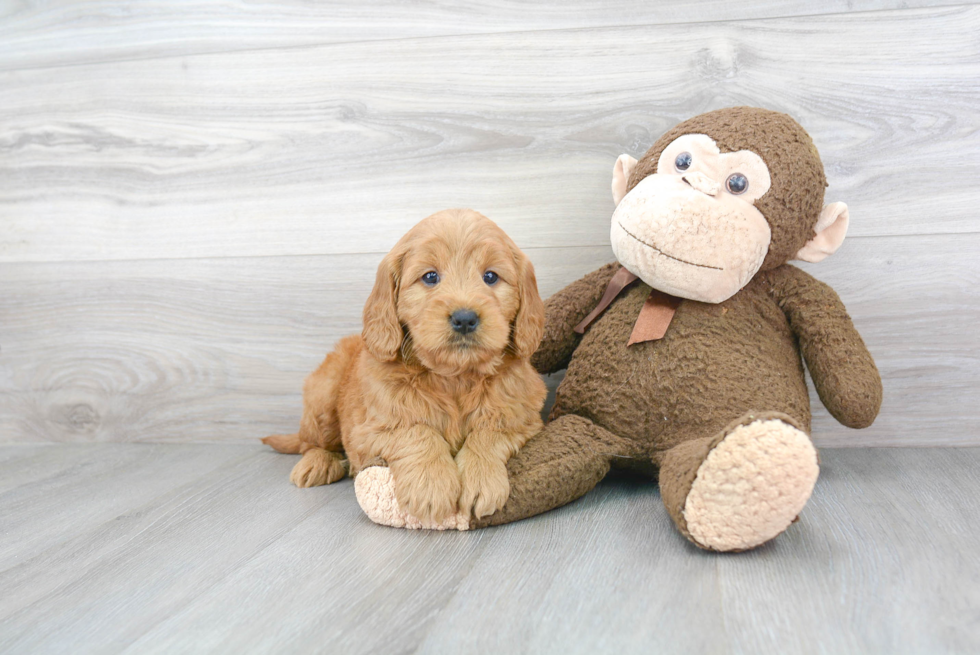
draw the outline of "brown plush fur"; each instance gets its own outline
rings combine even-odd
[[[484,216],[469,210],[448,210],[425,219],[406,234],[380,264],[374,289],[365,305],[363,334],[342,339],[305,383],[302,422],[298,434],[267,437],[263,441],[281,452],[303,453],[290,478],[299,487],[328,484],[345,476],[344,455],[349,459],[350,475],[382,460],[390,466],[399,503],[417,517],[438,522],[459,509],[480,518],[501,508],[509,495],[506,462],[542,427],[540,415],[546,387],[528,362],[543,332],[544,312],[531,263],[502,230]],[[480,322],[477,330],[464,337],[451,329],[449,318],[453,311],[466,308],[477,312]],[[427,271],[437,271],[441,280],[431,288],[420,280]],[[499,280],[491,287],[482,278],[489,269],[499,274]]]
[[[756,204],[772,227],[772,242],[761,271],[733,297],[714,305],[683,299],[664,338],[627,346],[628,338],[651,288],[639,280],[628,286],[582,336],[572,330],[595,306],[619,264],[609,264],[565,288],[546,301],[546,335],[531,361],[542,374],[567,368],[548,426],[509,463],[512,493],[502,511],[477,523],[481,526],[510,522],[567,503],[587,492],[614,464],[659,469],[664,502],[683,535],[688,536],[682,509],[699,468],[709,452],[733,429],[761,417],[773,417],[808,433],[811,417],[803,364],[805,360],[821,400],[838,420],[850,427],[870,426],[880,408],[882,389],[877,369],[838,296],[827,286],[786,262],[813,236],[826,184],[821,163],[809,136],[790,117],[751,107],[711,112],[680,124],[657,141],[635,168],[630,187],[654,171],[661,151],[683,133],[706,134],[716,140],[722,151],[752,150],[766,161],[773,181],[770,189]]]

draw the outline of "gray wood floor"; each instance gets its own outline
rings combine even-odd
[[[408,532],[374,526],[358,511],[350,481],[311,490],[297,490],[286,481],[294,459],[256,447],[233,445],[76,444],[0,446],[0,653],[164,653],[187,652],[454,653],[479,651],[501,653],[905,653],[980,652],[980,449],[824,449],[821,480],[800,521],[774,543],[746,554],[718,555],[695,550],[672,529],[654,484],[630,478],[611,479],[576,504],[517,524],[471,533]]]

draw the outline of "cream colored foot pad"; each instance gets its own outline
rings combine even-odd
[[[721,551],[748,549],[764,543],[784,531],[803,508],[811,494],[819,472],[816,452],[808,436],[801,431],[779,420],[761,420],[737,428],[712,450],[700,467],[685,504],[684,515],[690,535],[702,546]]]
[[[396,498],[390,468],[374,466],[362,470],[356,477],[354,483],[356,498],[361,508],[370,520],[378,524],[397,528],[443,530],[469,530],[468,517],[461,513],[450,517],[439,524],[424,522],[401,510]]]

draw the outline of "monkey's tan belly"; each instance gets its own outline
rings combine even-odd
[[[711,436],[748,411],[780,411],[798,420],[808,431],[810,420],[809,402],[800,355],[784,314],[758,283],[752,283],[726,302],[716,305],[685,301],[680,304],[664,339],[627,346],[628,336],[650,288],[642,283],[626,291],[586,333],[567,369],[565,380],[560,384],[554,415],[578,414],[617,434],[635,441],[641,450],[651,454],[692,438]]]

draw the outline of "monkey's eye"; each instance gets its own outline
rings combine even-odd
[[[429,271],[422,275],[421,279],[423,283],[427,286],[435,286],[440,280],[438,273],[435,271]]]
[[[745,175],[738,173],[734,173],[727,178],[726,185],[729,192],[735,195],[739,195],[743,193],[748,189],[749,183]]]
[[[687,152],[683,152],[676,157],[675,162],[675,168],[679,171],[685,171],[689,169],[692,163],[693,159],[691,154]]]
[[[483,276],[483,280],[487,285],[492,286],[498,281],[499,277],[495,272],[491,271],[486,271]]]

